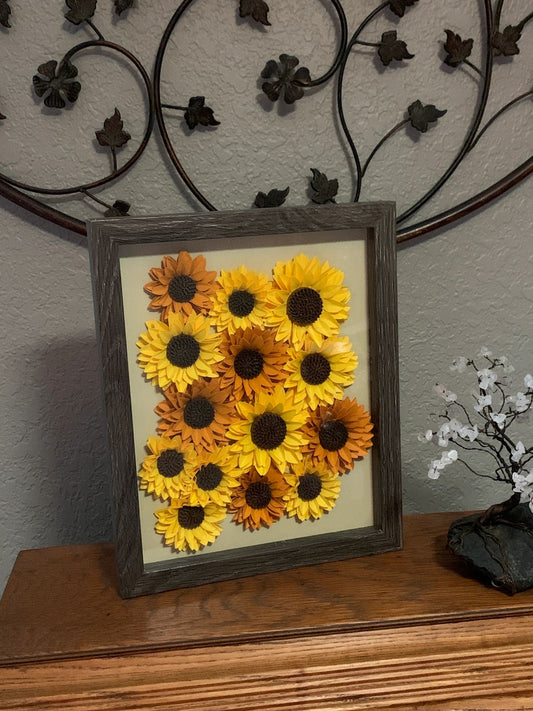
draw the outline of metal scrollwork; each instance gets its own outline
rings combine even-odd
[[[146,97],[147,113],[144,132],[135,151],[128,160],[120,161],[121,150],[133,139],[119,106],[93,131],[98,145],[108,151],[110,170],[104,177],[72,186],[58,187],[31,185],[0,172],[0,195],[49,220],[81,234],[87,233],[83,222],[39,200],[39,196],[82,196],[101,206],[105,215],[122,216],[129,214],[130,203],[121,197],[108,204],[97,192],[134,168],[150,141],[156,123],[165,150],[173,167],[191,194],[208,210],[216,209],[187,173],[171,140],[166,123],[180,111],[189,133],[196,130],[214,131],[224,119],[206,96],[193,96],[180,103],[165,103],[161,95],[161,73],[169,43],[178,24],[196,0],[181,0],[165,29],[157,50],[153,72],[151,76],[137,57],[124,46],[107,40],[97,26],[98,0],[65,0],[66,10],[64,17],[73,27],[85,26],[95,37],[75,45],[60,58],[42,60],[31,80],[34,93],[49,108],[59,112],[74,106],[83,88],[83,78],[74,62],[81,53],[105,50],[117,54],[134,68],[140,78]],[[269,101],[292,105],[305,101],[306,93],[331,81],[336,81],[336,117],[353,162],[353,202],[360,199],[370,163],[384,144],[405,127],[424,134],[445,116],[448,109],[416,99],[410,101],[385,134],[362,159],[358,140],[349,129],[345,106],[347,87],[347,65],[355,50],[372,52],[384,70],[399,63],[409,65],[415,58],[402,36],[402,21],[425,0],[386,0],[370,11],[350,35],[342,0],[327,0],[331,16],[338,25],[337,45],[331,66],[320,76],[314,77],[293,53],[282,53],[276,58],[265,58],[259,80],[262,92]],[[503,20],[504,0],[483,0],[483,26],[484,30],[483,65],[479,67],[471,60],[475,40],[445,27],[442,38],[443,62],[450,72],[466,67],[478,78],[478,96],[473,117],[462,143],[446,168],[426,190],[424,194],[398,216],[398,242],[406,241],[454,221],[491,201],[533,172],[533,155],[488,188],[446,211],[415,224],[406,225],[448,182],[491,125],[514,106],[532,96],[533,90],[522,91],[490,116],[486,116],[494,64],[498,61],[511,60],[520,53],[520,42],[525,25],[533,18],[533,11],[516,24],[505,25]],[[262,0],[239,0],[236,9],[239,17],[267,33],[275,24],[275,9]],[[339,190],[339,181],[319,167],[313,167],[309,179],[309,198],[316,203],[334,202]],[[290,190],[289,186],[257,192],[251,203],[260,209],[283,206]],[[6,32],[16,31],[17,17],[7,0],[0,0],[0,23]],[[395,18],[396,29],[388,29],[379,36],[372,36],[373,20],[388,13]],[[118,19],[136,11],[134,0],[113,0],[113,11]],[[9,120],[9,108],[3,100],[0,115],[0,130]],[[306,165],[301,174],[310,170]]]

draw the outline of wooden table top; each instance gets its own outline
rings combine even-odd
[[[404,550],[162,593],[123,601],[117,593],[112,544],[92,544],[24,551],[19,555],[0,605],[0,663],[107,654],[116,652],[157,650],[310,635],[316,633],[350,631],[483,617],[520,615],[533,612],[533,590],[510,597],[471,578],[463,563],[447,551],[445,542],[448,525],[461,514],[407,515],[404,520]]]

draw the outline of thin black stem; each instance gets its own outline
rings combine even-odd
[[[488,478],[494,481],[502,481],[499,478],[488,474],[481,474],[475,470],[464,460],[458,457],[457,461],[464,465],[470,472],[479,477],[484,478]]]
[[[367,169],[372,159],[379,149],[386,141],[389,138],[397,132],[404,126],[409,123],[409,119],[404,119],[391,129],[378,143],[372,151],[366,161],[362,168],[361,175],[361,179],[365,174]]]
[[[380,47],[382,43],[370,42],[363,41],[357,39],[354,43],[354,44],[371,47]]]
[[[520,32],[522,31],[524,27],[533,17],[533,12],[532,12],[524,18],[519,24],[518,26],[517,26]]]
[[[464,63],[467,65],[477,73],[481,76],[483,76],[482,71],[475,65],[467,59],[463,59]]]
[[[85,20],[87,23],[93,30],[97,35],[99,40],[104,41],[105,41],[105,39],[101,32],[98,29],[90,19]]]
[[[111,208],[111,205],[107,203],[99,198],[98,198],[87,190],[82,188],[80,191],[83,195],[85,195],[95,202],[109,209]]]
[[[502,9],[503,8],[504,0],[498,0],[498,2],[495,10],[494,21],[495,30],[498,31],[499,29],[500,22]]]
[[[479,132],[475,139],[469,147],[469,151],[473,149],[476,144],[477,144],[481,137],[494,122],[504,113],[514,105],[519,102],[528,97],[533,95],[533,90],[528,90],[530,91],[525,92],[506,104],[497,112],[490,118],[484,126]]]
[[[111,146],[112,157],[113,163],[113,173],[116,173],[118,169],[117,159],[116,148],[113,146]]]
[[[185,107],[177,105],[162,103],[161,106],[163,108],[174,109],[172,110],[187,111],[189,107]]]

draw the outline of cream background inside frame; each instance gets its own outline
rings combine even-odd
[[[146,455],[145,445],[149,437],[155,436],[158,419],[153,408],[164,399],[162,392],[147,381],[137,362],[138,350],[136,342],[140,334],[146,331],[146,321],[159,319],[159,313],[147,310],[150,299],[142,287],[150,280],[149,269],[159,267],[162,257],[168,254],[175,257],[179,251],[186,250],[194,257],[202,253],[206,258],[208,271],[232,270],[243,264],[249,269],[265,273],[271,279],[271,272],[277,261],[287,261],[302,253],[311,258],[315,256],[322,262],[326,261],[344,273],[344,285],[351,291],[349,318],[341,326],[339,335],[348,337],[358,358],[354,382],[345,392],[345,397],[356,397],[366,410],[370,410],[367,280],[366,236],[365,230],[337,230],[329,232],[318,232],[269,235],[260,237],[236,236],[230,240],[212,239],[179,240],[163,243],[124,245],[118,248],[122,286],[137,473]],[[193,555],[197,555],[365,527],[373,525],[372,468],[372,448],[368,455],[356,463],[352,472],[341,476],[341,492],[334,509],[315,521],[298,522],[284,517],[270,527],[251,532],[232,522],[229,514],[223,522],[221,535],[214,542]],[[189,558],[192,553],[178,552],[162,543],[162,536],[156,533],[154,512],[169,505],[139,490],[139,506],[144,564]]]

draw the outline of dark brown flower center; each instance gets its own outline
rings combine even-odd
[[[249,506],[254,509],[263,509],[267,507],[272,498],[272,493],[269,485],[265,482],[261,481],[253,482],[246,488],[245,497],[246,501]]]
[[[230,295],[228,301],[228,307],[233,316],[244,317],[249,315],[252,311],[255,305],[255,296],[247,290],[235,290]]]
[[[264,361],[262,355],[257,350],[251,349],[242,349],[237,355],[234,360],[234,370],[242,379],[252,379],[257,377],[262,373]]]
[[[187,529],[195,529],[201,525],[204,519],[204,509],[200,506],[181,506],[178,511],[178,522],[181,527]]]
[[[192,366],[196,361],[200,354],[200,345],[196,339],[192,336],[187,334],[180,334],[171,338],[167,346],[166,353],[168,359],[175,367],[186,368]]]
[[[223,473],[219,466],[212,463],[208,463],[200,468],[196,475],[196,483],[199,488],[205,491],[210,491],[216,488],[220,483],[223,477]]]
[[[182,471],[184,463],[184,454],[178,451],[169,449],[162,452],[157,459],[157,468],[162,477],[171,478],[178,475]]]
[[[215,416],[215,411],[211,402],[206,398],[202,396],[198,396],[190,399],[186,404],[184,410],[184,422],[189,426],[195,429],[200,429],[205,428],[212,424]]]
[[[191,301],[195,295],[197,290],[197,285],[193,278],[186,274],[181,274],[173,277],[168,286],[168,292],[172,300],[181,303]]]
[[[312,324],[318,319],[322,312],[323,304],[321,297],[317,291],[308,287],[300,287],[291,292],[287,300],[286,313],[291,322],[299,326],[307,326]]]
[[[274,413],[267,412],[261,414],[254,419],[251,426],[251,438],[256,447],[265,450],[270,450],[274,449],[282,444],[285,438],[287,431],[287,427],[285,422],[281,416]]]
[[[331,370],[330,363],[326,357],[319,353],[313,353],[305,356],[301,364],[300,372],[303,380],[310,385],[319,385],[325,382],[329,377]]]
[[[348,439],[348,431],[346,427],[342,422],[336,420],[332,420],[324,423],[320,429],[319,434],[319,440],[321,445],[325,450],[332,451],[336,451],[342,448],[346,443]]]
[[[322,489],[322,483],[320,477],[315,473],[306,473],[299,478],[299,483],[297,489],[298,497],[304,501],[310,501],[315,499],[320,493]]]

